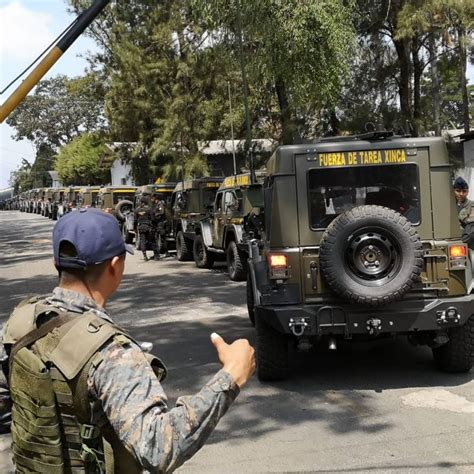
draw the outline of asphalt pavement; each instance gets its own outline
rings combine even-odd
[[[325,472],[474,472],[474,374],[451,375],[438,372],[434,367],[430,349],[412,346],[402,339],[342,345],[336,352],[321,348],[313,353],[295,355],[292,378],[284,382],[263,385],[255,378],[245,388],[203,448],[178,471],[184,473]],[[244,336],[254,342],[254,331],[248,320],[245,301],[245,283],[230,282],[223,267],[212,270],[198,270],[193,263],[180,263],[173,258],[144,262],[139,253],[127,258],[125,278],[121,287],[107,307],[117,323],[126,327],[136,339],[154,342],[154,352],[168,365],[169,375],[164,384],[171,407],[179,396],[195,393],[220,368],[209,338],[211,332],[218,331],[228,342]],[[52,222],[40,216],[9,211],[0,213],[0,322],[4,321],[15,305],[29,294],[47,294],[56,285],[57,276],[52,264],[51,237]],[[0,472],[9,472],[9,437],[4,435],[0,437]]]

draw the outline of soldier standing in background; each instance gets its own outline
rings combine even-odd
[[[147,252],[147,244],[151,244],[155,259],[159,259],[159,254],[157,250],[154,228],[154,212],[148,197],[142,197],[140,201],[140,206],[134,210],[139,238],[139,247],[143,254],[144,260],[148,262]]]
[[[461,177],[458,177],[454,183],[454,191],[458,209],[458,214],[461,225],[464,229],[463,234],[463,241],[467,243],[470,249],[474,251],[474,205],[472,201],[468,199],[469,189],[468,183]]]
[[[49,296],[28,298],[15,308],[4,329],[2,341],[8,354],[7,369],[13,403],[12,444],[16,468],[22,472],[105,472],[109,473],[172,472],[199,450],[255,370],[254,350],[246,340],[238,340],[229,345],[214,332],[211,338],[223,366],[197,394],[178,398],[176,408],[168,409],[166,395],[160,382],[166,376],[166,369],[159,359],[143,352],[139,345],[123,330],[115,325],[104,307],[111,295],[119,288],[124,272],[126,252],[134,253],[124,242],[117,221],[111,215],[89,208],[65,215],[56,225],[53,232],[54,261],[60,276],[59,284]]]
[[[152,200],[153,209],[154,225],[154,231],[157,253],[154,260],[158,260],[160,257],[160,251],[163,250],[166,258],[168,255],[168,248],[166,238],[166,203],[161,197],[157,195],[153,195]]]

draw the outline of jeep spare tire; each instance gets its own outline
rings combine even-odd
[[[320,261],[321,271],[332,290],[350,302],[366,305],[379,306],[398,300],[417,282],[423,267],[423,254],[421,241],[415,229],[407,219],[397,212],[385,207],[368,205],[357,207],[343,213],[330,224],[323,235],[320,247]]]
[[[117,203],[117,204],[115,208],[116,214],[120,220],[124,221],[126,218],[124,213],[131,212],[133,208],[133,202],[132,202],[128,200],[122,200]]]

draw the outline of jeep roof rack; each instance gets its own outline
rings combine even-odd
[[[319,140],[322,142],[346,142],[360,140],[381,140],[393,137],[394,135],[393,129],[389,131],[385,130],[375,130],[377,131],[372,131],[356,135],[344,136],[324,137]]]

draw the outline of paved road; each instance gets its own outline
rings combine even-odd
[[[312,355],[299,355],[295,361],[294,377],[286,382],[263,385],[254,379],[221,422],[205,447],[179,471],[184,473],[313,472],[474,472],[474,374],[454,375],[439,374],[433,366],[429,349],[412,347],[402,340],[388,342],[360,343],[334,353],[322,349]],[[157,262],[143,262],[138,254],[128,259],[124,283],[109,307],[118,323],[127,327],[137,339],[153,341],[156,353],[168,364],[171,373],[164,386],[172,404],[180,395],[193,393],[219,368],[208,335],[215,330],[229,340],[239,337],[254,339],[253,330],[247,320],[245,305],[245,284],[229,282],[222,269],[211,271],[196,269],[192,263],[180,263],[171,258]],[[56,276],[51,264],[50,236],[52,223],[42,217],[12,212],[0,212],[0,320],[4,320],[15,304],[28,294],[46,293],[56,284]],[[9,439],[5,436],[0,441],[0,472],[7,472]]]

